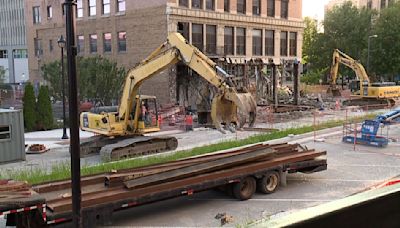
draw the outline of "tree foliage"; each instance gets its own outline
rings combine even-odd
[[[99,104],[100,105],[110,105],[115,100],[119,98],[121,93],[126,71],[123,67],[119,67],[116,62],[100,56],[93,57],[77,57],[77,67],[79,94],[81,100],[89,100]],[[61,66],[60,61],[54,61],[43,66],[42,68],[44,79],[50,83],[50,93],[56,100],[61,100],[62,96],[60,69]],[[66,88],[68,88],[67,77],[65,77],[66,82],[65,83]]]
[[[29,82],[27,85],[26,83],[23,99],[23,108],[24,120],[25,128],[29,131],[35,130],[34,129],[36,125],[37,116],[36,111],[36,100],[33,87]]]
[[[309,62],[309,58],[311,47],[317,37],[317,32],[318,34],[317,27],[317,21],[309,17],[305,17],[304,20],[305,26],[303,38],[303,43],[302,50],[303,56],[302,58],[305,64]]]
[[[371,41],[371,51],[370,66],[371,71],[375,72],[381,76],[388,75],[389,77],[388,79],[392,81],[395,74],[400,74],[400,3],[396,3],[391,7],[385,9],[381,11],[380,17],[378,18],[374,27],[374,34],[378,35],[378,37]]]
[[[37,113],[39,117],[37,121],[38,127],[41,130],[47,130],[53,128],[53,114],[50,97],[49,95],[49,91],[47,86],[41,86],[39,90],[37,105]]]
[[[361,60],[363,64],[366,64],[366,53],[368,42],[368,36],[370,35],[372,25],[371,20],[374,16],[375,12],[365,8],[359,9],[356,7],[349,1],[340,6],[335,7],[326,13],[323,23],[324,28],[324,32],[316,34],[314,39],[310,39],[310,44],[306,44],[304,51],[307,58],[306,60],[311,64],[311,70],[317,70],[328,69],[332,61],[332,54],[334,49],[339,49],[349,55],[356,59]],[[347,70],[346,74],[353,74],[352,70]]]

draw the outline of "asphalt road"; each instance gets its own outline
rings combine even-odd
[[[325,142],[310,142],[302,143],[318,150],[328,150],[328,171],[311,174],[289,174],[287,186],[280,187],[278,191],[270,195],[257,194],[251,199],[247,201],[239,201],[228,196],[221,192],[214,190],[208,191],[193,195],[151,204],[115,213],[113,218],[115,226],[168,226],[172,227],[205,226],[221,226],[220,221],[214,218],[219,213],[224,213],[233,216],[234,221],[227,226],[244,225],[252,221],[281,212],[288,212],[320,204],[345,197],[364,190],[373,185],[396,176],[400,174],[400,143],[392,143],[389,147],[382,149],[363,146],[357,146],[354,152],[353,145],[340,143],[341,135],[325,137]],[[391,127],[390,137],[400,139],[400,127]]]

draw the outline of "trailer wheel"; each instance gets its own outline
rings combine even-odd
[[[232,188],[233,192],[233,194],[237,199],[242,200],[247,200],[251,198],[255,192],[256,190],[256,181],[254,177],[248,176],[238,183],[235,183]]]
[[[265,194],[270,194],[274,192],[278,187],[280,182],[280,178],[279,173],[275,171],[270,171],[272,172],[267,172],[262,178],[258,180],[257,187],[259,191]]]

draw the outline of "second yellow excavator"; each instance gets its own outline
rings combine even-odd
[[[155,96],[147,96],[139,94],[139,88],[143,82],[170,66],[180,61],[196,72],[203,78],[218,89],[218,93],[214,98],[212,102],[211,117],[216,128],[225,134],[225,129],[234,131],[235,126],[241,127],[247,122],[253,127],[256,115],[256,103],[251,94],[246,91],[237,91],[229,79],[229,75],[195,47],[187,42],[180,33],[171,33],[166,41],[135,67],[129,70],[126,77],[122,96],[120,100],[119,107],[115,110],[99,109],[93,112],[83,112],[80,117],[81,129],[98,134],[81,144],[81,155],[99,151],[103,159],[112,160],[176,149],[177,145],[177,139],[173,137],[158,137],[142,136],[147,133],[156,132],[160,130],[158,119],[157,105]]]
[[[390,106],[394,106],[397,100],[400,96],[400,86],[397,86],[396,83],[392,83],[388,82],[384,83],[376,82],[378,83],[371,83],[370,79],[367,74],[366,70],[360,62],[355,60],[348,55],[337,49],[335,49],[333,53],[332,64],[330,72],[331,81],[331,85],[328,89],[327,93],[335,96],[342,96],[336,82],[338,75],[338,71],[340,63],[352,69],[355,73],[357,78],[353,91],[353,96],[355,99],[348,100],[343,104],[347,105],[354,105],[377,104],[387,104]]]

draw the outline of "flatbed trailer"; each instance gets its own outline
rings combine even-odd
[[[320,172],[327,169],[326,152],[319,152],[302,148],[301,154],[298,145],[281,144],[272,146],[259,145],[231,152],[188,159],[180,161],[129,170],[124,170],[117,173],[103,174],[82,178],[82,214],[84,227],[93,227],[97,225],[110,225],[112,221],[112,214],[120,210],[169,199],[181,196],[185,196],[212,189],[218,188],[240,200],[246,200],[251,198],[257,189],[261,193],[269,194],[274,192],[280,184],[286,182],[286,174],[299,172],[306,173]],[[30,206],[29,199],[18,208],[15,204],[10,208],[1,207],[3,213],[8,210],[7,219],[8,225],[17,225],[17,227],[41,227],[70,222],[72,219],[70,185],[70,181],[61,181],[32,187],[37,193],[35,201],[30,203],[38,206],[29,210],[22,209]],[[198,173],[191,175],[184,174],[185,167],[195,170],[211,160],[214,164],[219,159],[232,159],[232,155],[251,156],[246,152],[255,150],[264,150],[267,155],[247,163],[240,163],[205,172],[195,171]],[[133,177],[146,172],[154,173],[148,176],[152,182],[146,185],[135,187],[133,181],[138,180]],[[162,172],[164,176],[170,174],[166,181],[153,180],[163,176],[154,172]]]

